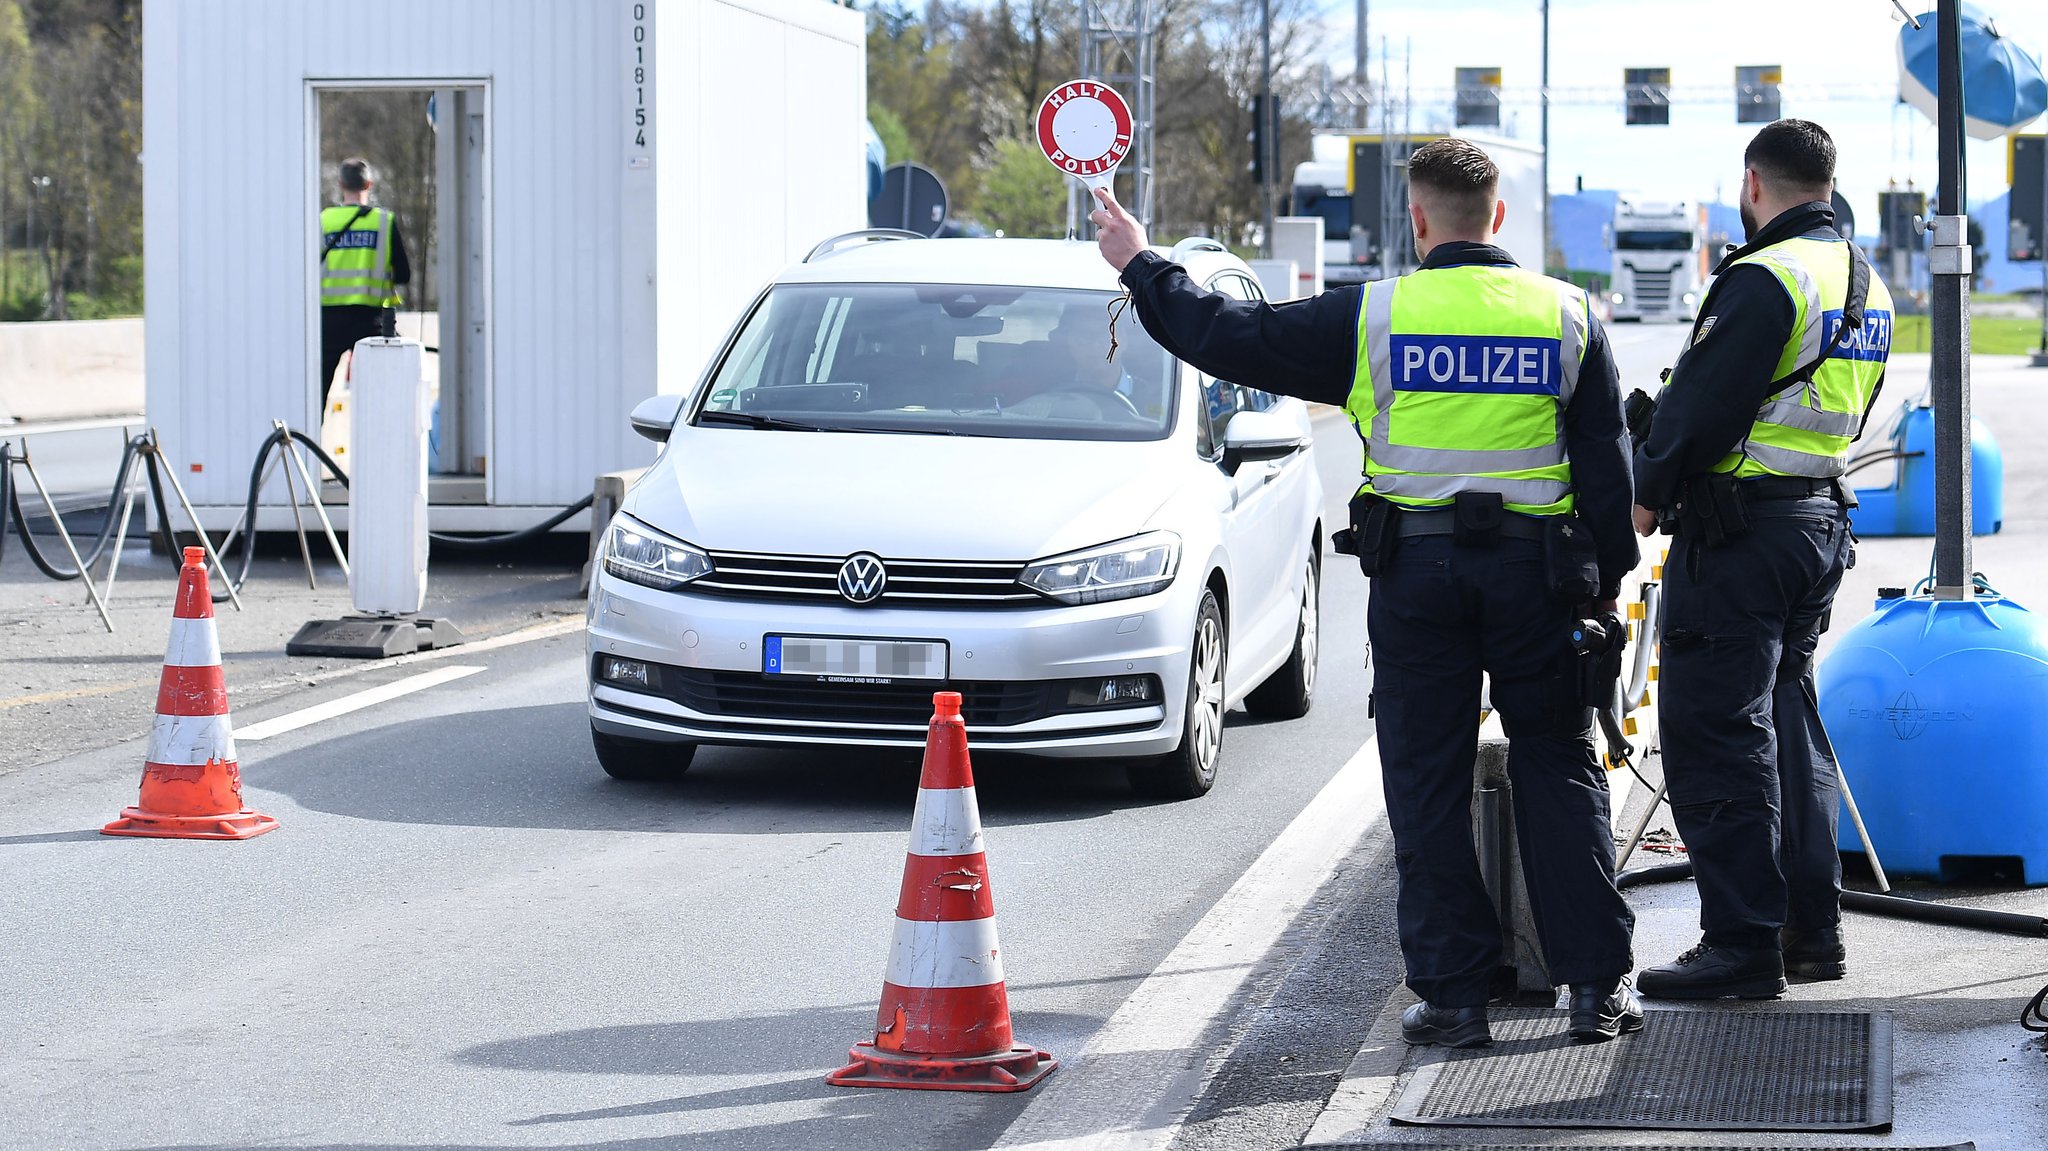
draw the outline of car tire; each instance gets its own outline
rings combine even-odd
[[[1192,799],[1206,794],[1214,784],[1222,746],[1228,639],[1220,606],[1213,590],[1205,589],[1197,609],[1190,656],[1189,677],[1181,743],[1173,752],[1130,764],[1126,771],[1133,790],[1142,795],[1173,799]]]
[[[634,740],[608,735],[592,727],[591,738],[598,762],[605,772],[614,779],[639,782],[657,782],[680,778],[692,764],[697,744]]]
[[[1320,557],[1312,546],[1306,565],[1304,588],[1294,647],[1286,662],[1245,698],[1246,709],[1253,715],[1273,719],[1296,719],[1307,715],[1312,708],[1319,650],[1319,627]]]

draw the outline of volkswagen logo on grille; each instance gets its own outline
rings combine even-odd
[[[850,603],[859,605],[873,603],[881,597],[887,584],[887,572],[881,559],[870,553],[859,553],[850,557],[841,565],[837,577],[837,588],[841,595]]]

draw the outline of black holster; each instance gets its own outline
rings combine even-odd
[[[1332,546],[1335,551],[1357,557],[1362,574],[1369,577],[1379,574],[1385,567],[1394,546],[1394,505],[1367,489],[1353,497],[1348,506],[1349,526],[1332,534]]]
[[[1599,577],[1596,545],[1591,533],[1576,516],[1562,515],[1546,518],[1543,543],[1547,584],[1553,597],[1575,603],[1595,598],[1599,589]]]
[[[1677,500],[1670,511],[1677,533],[1693,538],[1710,547],[1716,547],[1746,534],[1750,526],[1746,497],[1733,473],[1709,473],[1681,482]]]
[[[1623,671],[1627,641],[1627,628],[1617,614],[1609,612],[1597,617],[1609,637],[1606,645],[1598,650],[1582,650],[1577,653],[1576,667],[1581,705],[1594,708],[1606,708],[1613,702],[1615,690]]]

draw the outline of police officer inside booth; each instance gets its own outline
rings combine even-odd
[[[319,220],[322,243],[320,266],[322,354],[319,378],[322,418],[326,411],[333,374],[342,358],[362,338],[395,336],[395,310],[401,303],[396,287],[411,282],[410,264],[394,211],[370,205],[376,175],[367,160],[351,157],[340,162],[338,177],[342,203],[322,209]]]
[[[1840,861],[1837,852],[1837,765],[1817,711],[1812,661],[1841,579],[1853,556],[1847,511],[1854,498],[1840,478],[1883,381],[1893,318],[1892,300],[1856,246],[1838,231],[1830,201],[1837,150],[1820,125],[1788,118],[1765,126],[1747,147],[1741,210],[1747,242],[1722,261],[1687,348],[1672,370],[1635,458],[1638,531],[1676,534],[1665,569],[1660,715],[1665,772],[1676,826],[1689,851],[1700,896],[1702,942],[1673,961],[1644,971],[1642,994],[1669,998],[1774,997],[1786,988],[1786,972],[1818,979],[1842,978],[1847,960],[1840,930]],[[1631,396],[1632,423],[1640,430],[1648,402]]]
[[[1367,624],[1376,659],[1374,710],[1399,882],[1398,927],[1409,987],[1422,999],[1402,1016],[1404,1040],[1462,1047],[1490,1042],[1487,1006],[1504,936],[1479,871],[1470,820],[1483,671],[1510,740],[1509,770],[1524,870],[1551,982],[1572,986],[1569,1033],[1586,1042],[1641,1028],[1641,1009],[1628,985],[1633,915],[1613,885],[1614,855],[1606,779],[1593,751],[1591,701],[1611,699],[1622,650],[1616,641],[1591,663],[1571,647],[1576,619],[1604,613],[1603,630],[1619,637],[1613,599],[1639,557],[1630,522],[1632,491],[1618,382],[1603,333],[1583,291],[1519,267],[1492,239],[1504,217],[1495,164],[1471,142],[1445,138],[1417,149],[1409,163],[1411,219],[1422,264],[1416,273],[1274,306],[1200,291],[1180,267],[1145,247],[1144,229],[1102,189],[1093,215],[1103,256],[1120,273],[1141,322],[1162,346],[1208,375],[1345,408],[1366,444],[1365,474],[1343,542],[1373,581]]]

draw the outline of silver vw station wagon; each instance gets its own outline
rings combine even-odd
[[[700,745],[921,747],[937,690],[959,691],[973,748],[1114,762],[1144,794],[1193,798],[1215,781],[1230,707],[1289,718],[1307,713],[1315,690],[1323,497],[1305,404],[1257,390],[1257,381],[1214,380],[1163,352],[1128,311],[1116,319],[1121,286],[1090,243],[1009,239],[910,239],[858,232],[829,241],[758,295],[690,396],[654,396],[633,412],[634,428],[664,445],[604,534],[587,611],[588,711],[598,761],[613,777],[656,780],[684,772]],[[1187,240],[1172,253],[1200,284],[1243,300],[1260,297],[1252,272],[1214,241]]]

